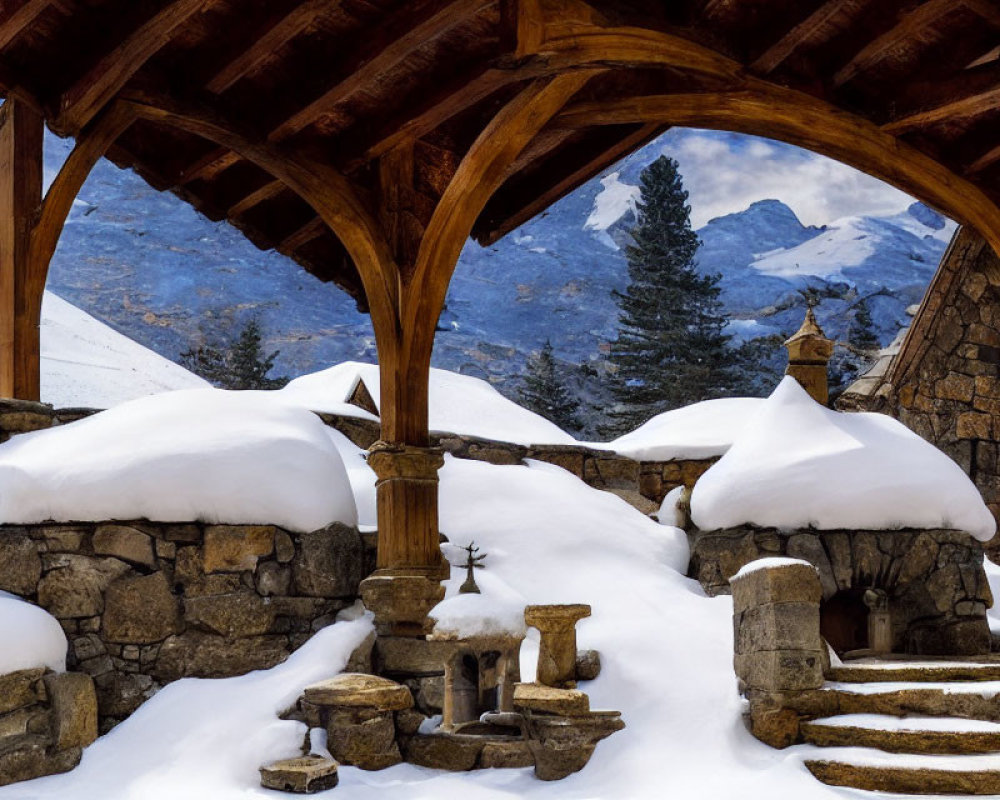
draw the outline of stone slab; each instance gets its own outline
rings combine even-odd
[[[589,713],[589,698],[584,692],[572,689],[560,689],[533,683],[517,683],[514,690],[513,703],[515,709],[523,709],[531,711],[568,716],[581,716]]]
[[[334,788],[339,783],[338,766],[336,761],[324,757],[311,755],[297,758],[282,760],[260,768],[261,783],[263,787],[279,791],[306,794],[323,791]]]
[[[408,688],[388,679],[362,673],[343,673],[332,678],[306,687],[304,691],[304,699],[309,703],[319,706],[370,708],[386,711],[391,711],[407,709],[413,707],[413,698]]]

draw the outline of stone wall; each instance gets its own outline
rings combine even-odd
[[[431,444],[458,458],[477,460],[498,465],[518,465],[528,458],[553,464],[571,472],[592,487],[616,493],[647,514],[655,511],[669,491],[679,486],[693,487],[695,482],[718,458],[641,462],[606,451],[578,445],[535,445],[525,446],[468,436],[442,433],[431,433]],[[319,413],[326,425],[341,431],[357,446],[367,450],[379,437],[379,425],[376,421]]]
[[[1000,303],[1000,260],[977,234],[963,229],[956,235],[895,358],[884,358],[837,401],[839,409],[879,411],[893,416],[953,458],[976,484],[994,515],[1000,520]],[[1000,541],[987,548],[1000,557]]]
[[[56,673],[39,667],[0,675],[0,785],[21,781],[70,770],[79,763],[83,749],[96,739],[98,730],[97,708],[93,681],[89,676],[78,673]]]
[[[721,531],[697,533],[692,536],[691,576],[697,578],[710,596],[729,592],[729,579],[743,566],[761,557],[787,556],[807,561],[818,570],[824,602],[842,591],[859,588],[883,590],[887,594],[892,622],[892,651],[919,654],[976,654],[990,652],[991,640],[985,612],[994,602],[983,567],[983,549],[980,543],[964,532],[948,530],[906,530],[886,532],[831,531],[789,532],[749,527]]]
[[[0,589],[14,593],[46,609],[59,620],[70,642],[68,667],[92,676],[96,685],[102,732],[126,717],[160,686],[184,676],[225,677],[272,666],[280,662],[357,598],[359,582],[374,568],[375,537],[338,524],[307,534],[294,534],[277,527],[156,523],[144,522],[0,525]]]

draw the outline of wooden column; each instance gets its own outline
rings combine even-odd
[[[19,100],[8,99],[0,109],[0,397],[38,401],[40,395],[39,344],[40,302],[45,283],[32,280],[37,268],[30,258],[30,241],[33,224],[41,203],[42,179],[43,119],[39,112]]]

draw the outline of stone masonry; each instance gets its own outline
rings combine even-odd
[[[311,637],[316,630],[333,622],[337,612],[356,601],[360,581],[374,568],[374,538],[339,524],[303,535],[270,526],[178,524],[141,522],[0,525],[0,589],[20,596],[44,608],[59,620],[70,642],[67,667],[94,677],[102,732],[126,717],[161,686],[182,677],[225,677],[276,665]]]
[[[840,409],[879,411],[893,416],[953,458],[977,485],[991,511],[1000,519],[1000,315],[1000,260],[983,239],[969,229],[961,229],[953,240],[897,355],[885,357],[843,394],[837,404]],[[986,547],[995,555],[1000,554],[1000,541]]]

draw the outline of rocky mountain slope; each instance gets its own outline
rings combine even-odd
[[[352,301],[333,286],[322,284],[276,253],[259,251],[228,225],[208,221],[176,198],[150,189],[140,178],[102,161],[85,186],[66,227],[50,273],[49,288],[144,345],[172,359],[193,344],[225,333],[250,315],[257,315],[268,333],[268,346],[281,350],[276,371],[293,376],[346,360],[374,360],[375,348],[368,318],[356,312]],[[623,288],[628,278],[623,250],[633,221],[639,172],[666,148],[662,139],[647,146],[489,248],[468,244],[455,274],[436,347],[435,365],[503,383],[520,371],[527,355],[551,338],[558,359],[574,363],[598,362],[602,347],[615,337],[617,313],[611,290]],[[731,330],[739,339],[793,331],[802,318],[802,289],[814,288],[823,299],[817,315],[831,337],[845,339],[860,297],[867,296],[879,340],[886,345],[907,319],[906,308],[919,301],[955,226],[920,203],[892,216],[844,218],[822,227],[803,225],[785,202],[764,198],[744,210],[713,219],[701,228],[700,269],[721,274],[725,305],[732,318]],[[69,150],[69,142],[49,138],[45,162],[50,176]]]

